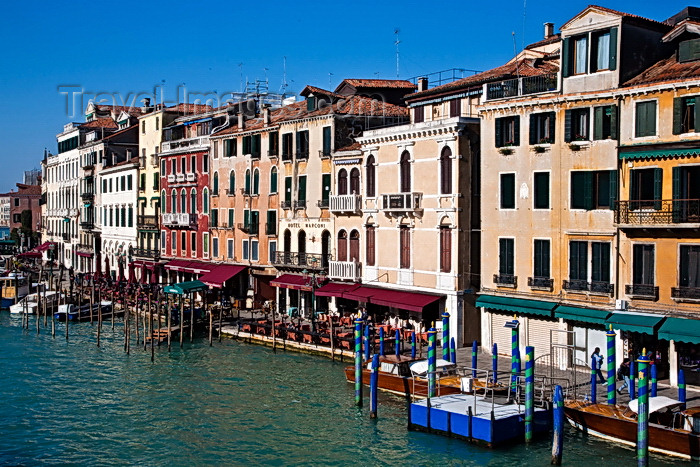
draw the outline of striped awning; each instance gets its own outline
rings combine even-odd
[[[620,153],[619,155],[620,159],[636,159],[659,158],[681,157],[696,156],[700,155],[700,148],[667,149],[647,150],[642,150],[636,151],[631,148],[620,148]]]

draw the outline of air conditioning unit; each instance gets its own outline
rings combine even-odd
[[[617,299],[616,302],[616,310],[622,311],[626,311],[628,308],[628,301],[623,299]]]

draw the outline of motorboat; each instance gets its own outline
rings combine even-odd
[[[46,307],[53,307],[58,304],[59,300],[64,296],[56,291],[47,291],[45,292],[38,292],[26,295],[25,297],[19,300],[16,304],[10,305],[9,309],[11,314],[19,315],[24,313],[29,314],[35,314],[41,302],[46,301]]]
[[[96,318],[100,313],[103,314],[111,312],[112,306],[112,301],[102,301],[99,303],[94,303],[92,306],[92,314],[90,303],[79,307],[74,304],[69,304],[59,305],[58,309],[54,314],[54,318],[60,321],[64,321],[67,319],[70,321],[82,321],[90,319],[91,313],[93,318]]]

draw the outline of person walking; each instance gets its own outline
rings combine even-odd
[[[597,346],[591,356],[592,362],[593,365],[600,384],[604,384],[606,381],[602,374],[602,370],[603,357],[600,353],[600,348]]]
[[[617,371],[617,381],[623,381],[623,384],[617,390],[618,394],[623,394],[622,389],[627,389],[629,394],[630,382],[630,359],[625,357]]]

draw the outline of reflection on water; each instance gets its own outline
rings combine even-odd
[[[354,408],[353,388],[344,382],[343,365],[317,357],[281,352],[225,339],[209,348],[207,340],[198,340],[181,350],[176,344],[168,354],[166,346],[156,350],[155,364],[150,362],[150,354],[133,345],[131,356],[124,355],[121,328],[103,327],[102,348],[96,348],[96,327],[88,323],[71,326],[69,343],[58,326],[56,339],[51,338],[50,327],[37,336],[32,322],[29,332],[21,329],[21,320],[3,312],[0,316],[0,340],[2,344],[0,390],[0,464],[70,464],[229,465],[258,464],[269,465],[550,465],[550,444],[546,439],[529,446],[519,445],[494,451],[438,436],[406,431],[406,406],[400,398],[379,394],[379,419],[370,421],[367,409]],[[564,459],[567,465],[608,465],[634,462],[634,451],[568,431]],[[673,460],[655,456],[654,463],[678,464]]]

